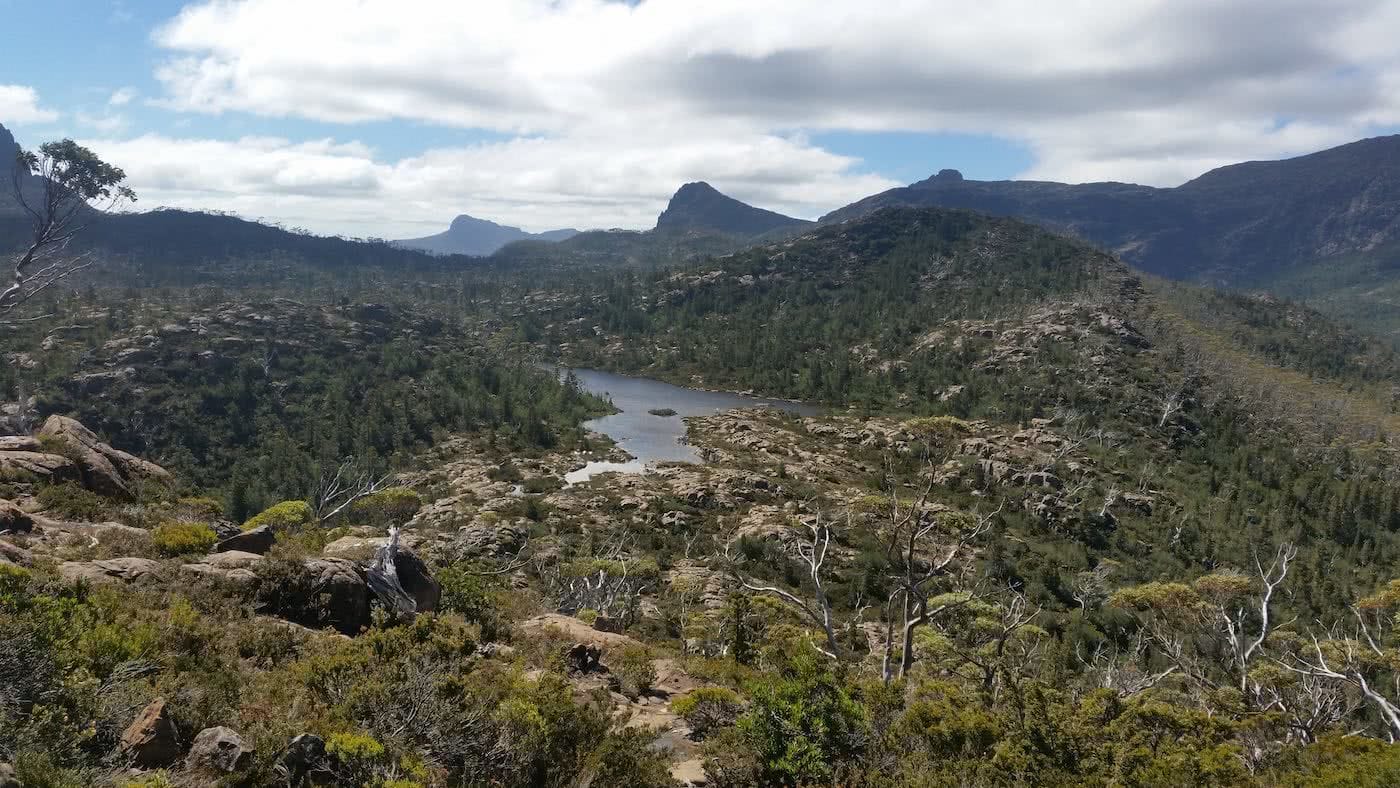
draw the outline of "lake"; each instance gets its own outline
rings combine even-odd
[[[614,471],[636,473],[662,462],[703,462],[699,452],[685,442],[686,428],[683,417],[710,415],[728,410],[766,406],[803,415],[818,415],[819,408],[793,402],[685,388],[655,380],[587,369],[573,369],[583,390],[611,401],[619,412],[585,422],[585,428],[605,434],[635,459],[624,462],[596,461],[566,475],[565,481],[570,484],[582,482],[598,474]],[[672,410],[676,415],[665,416],[653,414],[651,410]]]

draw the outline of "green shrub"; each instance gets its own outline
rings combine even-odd
[[[701,687],[673,702],[672,711],[687,721],[696,739],[703,739],[716,729],[733,724],[743,711],[743,704],[736,692],[723,687]]]
[[[291,529],[310,523],[313,517],[313,513],[309,504],[300,500],[281,502],[267,509],[245,522],[241,529],[247,531],[261,526],[268,525],[275,529]]]
[[[554,476],[543,476],[529,479],[523,483],[523,492],[530,494],[544,494],[556,491],[560,489],[564,486],[564,482],[562,478]]]
[[[652,746],[655,736],[653,731],[635,728],[618,730],[608,735],[591,757],[591,785],[606,786],[627,786],[631,788],[670,788],[679,784],[672,778],[665,755]]]
[[[180,522],[167,522],[156,527],[151,534],[154,545],[159,553],[166,556],[175,556],[207,553],[218,541],[217,535],[209,525],[202,523]]]
[[[214,498],[200,496],[202,497],[186,497],[176,500],[176,507],[194,516],[209,519],[216,519],[222,517],[224,513],[224,507],[221,501]]]
[[[385,746],[367,733],[336,733],[327,740],[326,752],[335,765],[339,785],[380,785],[388,764]]]
[[[47,486],[40,490],[36,497],[45,511],[65,519],[91,521],[102,519],[107,514],[109,502],[101,496],[86,489],[75,483],[70,482],[65,484]]]
[[[18,608],[21,603],[27,599],[31,575],[28,570],[9,563],[0,563],[0,610]]]
[[[645,694],[653,687],[657,678],[657,674],[649,652],[645,647],[633,645],[622,648],[613,661],[617,664],[614,670],[621,683],[620,692],[630,698],[635,698]]]
[[[497,640],[504,630],[503,618],[494,598],[495,587],[490,578],[472,574],[460,567],[454,566],[443,570],[436,576],[441,588],[440,609],[445,612],[456,612],[466,620],[479,626],[481,640],[489,642]]]
[[[423,502],[420,496],[411,489],[403,487],[395,487],[382,490],[357,501],[351,507],[351,515],[356,522],[378,525],[401,525],[413,517],[422,506]]]

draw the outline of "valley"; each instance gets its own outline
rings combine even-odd
[[[446,237],[394,243],[313,236],[214,213],[92,213],[72,236],[0,206],[7,246],[35,232],[53,265],[18,264],[0,324],[0,786],[657,786],[1384,785],[1399,769],[1400,361],[1385,324],[1383,205],[1275,269],[1284,240],[1246,260],[1232,246],[1211,259],[1162,250],[1208,229],[1174,214],[1182,193],[1238,189],[1241,175],[1289,163],[1215,172],[1181,188],[970,182],[951,170],[810,222],[744,204],[697,180],[680,187],[652,229],[544,234],[460,216]],[[126,177],[70,148],[47,148],[89,178],[46,193],[87,206]],[[1231,284],[1267,281],[1316,303],[1208,286],[1228,266]],[[1129,228],[1139,198],[1172,233]],[[64,175],[53,168],[20,183],[21,197]],[[1249,202],[1226,195],[1248,225]]]

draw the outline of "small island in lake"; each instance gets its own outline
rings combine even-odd
[[[648,409],[648,413],[655,416],[664,417],[671,417],[676,416],[678,412],[676,410],[669,408]]]

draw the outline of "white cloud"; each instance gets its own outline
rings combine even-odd
[[[229,210],[253,218],[267,218],[318,231],[353,235],[418,236],[442,231],[451,217],[463,212],[537,231],[562,227],[650,227],[676,187],[701,171],[716,187],[746,201],[799,216],[811,216],[896,184],[877,176],[852,174],[853,160],[818,149],[798,139],[768,136],[755,139],[637,138],[620,129],[616,134],[582,138],[527,137],[467,147],[438,149],[397,161],[381,161],[364,145],[326,140],[298,143],[283,139],[250,137],[232,141],[185,139],[148,135],[129,140],[96,139],[83,141],[106,159],[126,170],[144,208],[160,206]]]
[[[133,87],[122,87],[112,93],[107,102],[109,106],[117,107],[126,106],[137,97],[138,93]]]
[[[0,84],[0,124],[26,124],[51,122],[59,117],[58,113],[39,106],[39,98],[37,93],[32,87]]]
[[[601,0],[530,0],[470,4],[447,0],[367,0],[349,14],[337,0],[222,0],[190,6],[155,34],[157,42],[177,53],[159,69],[169,106],[204,112],[241,111],[342,122],[402,118],[459,126],[565,135],[618,121],[634,126],[730,124],[758,135],[792,128],[985,132],[1022,140],[1041,156],[1032,174],[1080,180],[1112,175],[1157,183],[1180,182],[1206,163],[1295,152],[1302,141],[1338,142],[1400,119],[1400,51],[1392,45],[1400,14],[1391,0],[1335,0],[1324,7],[1310,0],[1122,0],[1113,4],[1084,2],[893,0],[879,4],[798,0],[649,0],[632,4]]]
[[[1027,0],[887,0],[873,7],[865,0],[643,0],[633,3],[610,0],[361,0],[350,8],[340,0],[208,0],[191,4],[153,35],[170,56],[158,66],[162,106],[193,113],[239,112],[340,123],[395,120],[504,132],[507,142],[431,151],[400,161],[377,160],[370,151],[323,143],[259,140],[234,143],[154,138],[108,144],[150,196],[184,206],[223,207],[349,233],[420,234],[463,211],[536,229],[559,225],[647,227],[678,183],[703,178],[742,200],[811,217],[891,184],[808,142],[804,134],[825,130],[953,132],[996,135],[1023,143],[1036,159],[1024,176],[1073,181],[1116,179],[1171,186],[1225,162],[1304,153],[1400,124],[1400,54],[1392,35],[1400,26],[1400,4],[1390,0],[1137,0],[1049,3]]]
[[[103,134],[113,134],[125,131],[129,125],[127,118],[119,113],[108,112],[99,114],[94,114],[83,111],[77,111],[73,118],[82,126],[93,129],[97,132]]]

